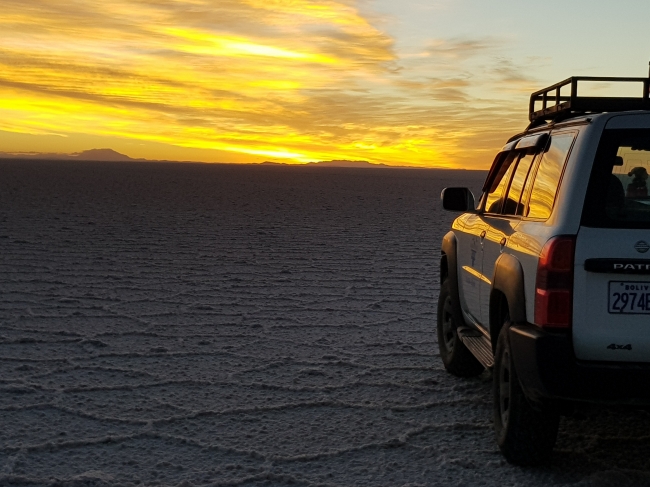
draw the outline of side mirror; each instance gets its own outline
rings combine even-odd
[[[443,209],[450,211],[466,212],[475,210],[475,201],[474,196],[468,188],[461,187],[444,188],[441,194],[441,198]]]

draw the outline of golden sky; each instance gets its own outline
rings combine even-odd
[[[71,152],[107,146],[134,157],[219,162],[302,162],[338,159],[362,160],[402,165],[448,167],[485,167],[508,136],[526,126],[526,102],[528,94],[539,87],[539,77],[525,75],[524,66],[540,65],[540,58],[507,52],[517,36],[486,32],[474,37],[461,30],[437,37],[435,32],[408,38],[408,20],[417,17],[420,1],[404,7],[412,17],[389,12],[381,1],[343,0],[75,0],[0,0],[0,151]],[[438,7],[425,12],[438,20],[450,14],[451,3],[431,1]]]

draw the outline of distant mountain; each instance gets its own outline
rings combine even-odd
[[[382,168],[391,167],[384,164],[378,163],[371,163],[367,161],[361,161],[339,160],[334,160],[330,161],[323,161],[308,163],[308,165],[316,165],[324,167],[336,167],[359,168]]]
[[[97,161],[134,161],[135,159],[120,153],[108,148],[103,149],[92,149],[73,154],[74,159],[80,160]]]
[[[337,160],[336,160],[326,161],[310,162],[301,166],[336,167],[337,168],[387,168],[396,167],[380,163],[373,163],[366,161]],[[267,161],[260,164],[262,165],[290,165],[290,164]]]
[[[104,148],[100,149],[91,149],[76,153],[49,153],[27,152],[0,152],[0,159],[19,159],[42,160],[62,160],[95,161],[126,162],[133,161],[141,162],[143,161],[154,162],[193,162],[191,161],[177,161],[161,160],[135,159],[109,148]],[[323,161],[311,162],[299,165],[280,162],[266,161],[257,165],[270,166],[319,167],[346,168],[368,168],[372,169],[383,168],[388,168],[415,169],[414,167],[404,166],[393,166],[381,163],[372,163],[367,161],[355,160],[333,160],[329,161]]]
[[[67,154],[63,153],[43,153],[21,152],[0,152],[0,158],[25,159],[52,160],[69,160],[92,161],[141,161],[145,159],[135,159],[107,148],[102,149],[91,149],[76,153]]]

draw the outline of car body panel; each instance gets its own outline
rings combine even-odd
[[[479,215],[470,213],[458,218],[453,226],[457,240],[457,263],[458,286],[462,311],[470,316],[470,321],[481,322],[480,307],[480,284],[482,277],[482,266],[483,252],[481,238],[485,225]]]
[[[637,259],[650,258],[647,254],[642,254],[635,249],[635,244],[644,239],[650,243],[650,231],[635,229],[607,229],[582,227],[579,233],[576,244],[574,283],[573,340],[576,357],[581,360],[628,362],[650,362],[650,314],[627,314],[610,312],[611,305],[609,293],[610,281],[614,292],[619,287],[619,283],[637,283],[640,287],[645,286],[645,290],[633,290],[636,299],[641,298],[641,294],[650,294],[650,271],[646,274],[626,274],[586,271],[585,266],[586,259]]]
[[[489,276],[489,280],[485,280],[481,282],[481,291],[480,295],[481,305],[481,314],[484,324],[489,327],[489,306],[495,271],[495,265],[498,259],[506,248],[507,242],[511,236],[515,233],[515,227],[521,222],[517,219],[513,219],[502,216],[490,215],[485,215],[484,220],[486,227],[486,234],[483,247],[483,272],[485,276]]]

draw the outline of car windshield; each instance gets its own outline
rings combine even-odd
[[[609,227],[650,228],[650,197],[648,189],[650,169],[650,130],[607,130],[603,136],[592,176],[583,220],[588,226]]]

